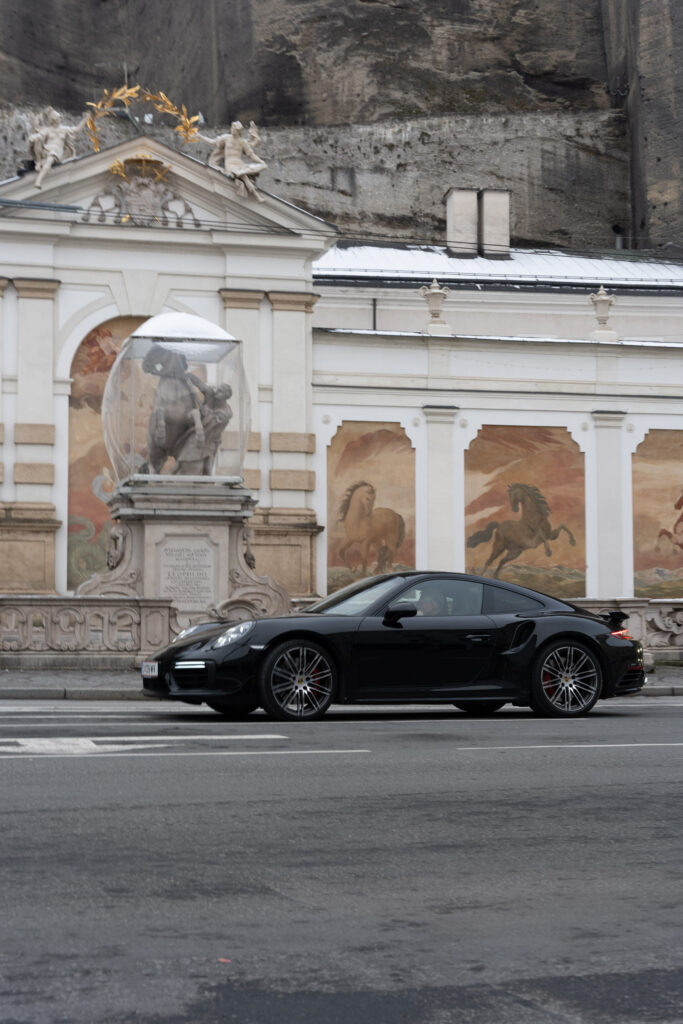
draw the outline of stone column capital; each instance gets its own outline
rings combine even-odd
[[[19,298],[48,299],[53,299],[61,282],[56,280],[33,278],[14,278],[13,283]]]
[[[0,298],[2,297],[6,288],[9,283],[9,279],[0,277]]]
[[[447,424],[455,422],[455,418],[459,411],[459,407],[453,406],[427,405],[422,408],[425,419],[428,424],[437,423]]]
[[[233,289],[223,288],[218,290],[225,309],[233,309],[258,310],[260,303],[265,297],[266,291]]]
[[[317,294],[309,293],[269,291],[268,296],[274,311],[302,312],[311,313],[319,297]]]
[[[624,411],[616,410],[592,410],[591,416],[596,427],[601,427],[620,428],[628,413]]]

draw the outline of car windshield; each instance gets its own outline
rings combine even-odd
[[[383,597],[388,595],[402,581],[402,577],[394,576],[377,580],[362,580],[349,585],[307,609],[308,613],[316,613],[342,615],[357,615],[361,614]]]

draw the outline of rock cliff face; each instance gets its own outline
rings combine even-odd
[[[125,75],[202,112],[211,127],[253,118],[265,130],[263,152],[270,165],[263,185],[354,232],[402,233],[405,237],[435,237],[442,229],[442,196],[452,185],[509,187],[513,193],[513,228],[517,241],[582,246],[614,244],[614,225],[641,243],[683,241],[677,174],[681,134],[676,112],[681,72],[673,56],[683,31],[683,9],[670,0],[301,0],[205,0],[198,4],[160,0],[5,0],[0,9],[0,94],[5,102],[0,157],[6,175],[13,173],[28,108],[52,105],[75,114],[105,89],[121,85]]]
[[[132,78],[181,97],[188,107],[202,110],[211,123],[224,123],[236,116],[258,118],[261,124],[331,124],[374,121],[394,117],[608,107],[599,11],[595,0],[398,0],[206,0],[196,3],[144,0],[5,0],[0,9],[0,93],[11,103],[49,102],[74,111],[104,87],[122,83],[124,61]]]

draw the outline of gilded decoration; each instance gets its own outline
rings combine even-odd
[[[131,86],[126,84],[116,89],[104,90],[100,99],[86,104],[89,109],[75,126],[63,124],[61,115],[51,107],[47,108],[41,121],[34,121],[34,129],[28,140],[29,155],[36,173],[35,186],[40,190],[45,177],[52,167],[75,155],[74,139],[85,128],[95,153],[100,150],[98,123],[100,119],[130,108],[132,104],[150,104],[161,114],[176,121],[174,130],[181,138],[183,144],[206,142],[212,147],[208,163],[222,172],[233,182],[239,194],[264,202],[255,185],[258,174],[268,166],[256,152],[261,141],[256,124],[252,120],[246,130],[239,120],[233,121],[228,132],[213,137],[202,135],[199,131],[202,116],[190,114],[184,104],[177,107],[164,92],[152,92],[138,84]],[[139,172],[130,177],[127,169],[114,165],[111,172],[122,175],[127,187],[119,185],[118,190],[107,190],[103,196],[114,194],[119,206],[117,223],[141,223],[135,216],[151,217],[165,223],[163,216],[168,198],[163,190],[163,174],[157,173],[152,180]],[[90,209],[100,221],[105,219],[107,203],[103,197],[97,197]],[[183,226],[185,214],[191,210],[187,206],[176,226]]]

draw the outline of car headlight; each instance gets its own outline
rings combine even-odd
[[[204,624],[200,624],[189,627],[183,630],[172,640],[172,644],[176,644],[181,641],[185,640],[187,637],[207,626],[204,622]]]
[[[214,648],[221,647],[237,642],[243,638],[253,629],[255,622],[250,620],[250,621],[243,622],[229,628],[216,639],[212,645]]]

